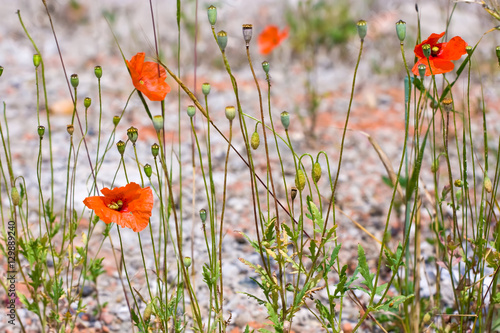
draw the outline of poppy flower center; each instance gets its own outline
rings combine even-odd
[[[440,50],[441,49],[437,46],[433,46],[431,49],[431,56],[436,57],[438,54]]]
[[[123,206],[123,204],[122,200],[118,200],[117,202],[111,202],[111,203],[107,205],[107,207],[113,210],[120,211]]]

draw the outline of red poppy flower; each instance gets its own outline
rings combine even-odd
[[[141,52],[132,57],[130,61],[126,60],[131,75],[134,87],[145,95],[149,99],[152,101],[162,101],[170,91],[170,86],[165,81],[167,75],[165,69],[154,62],[145,62],[145,53]]]
[[[288,37],[288,32],[289,28],[287,27],[281,32],[279,32],[279,27],[271,25],[265,28],[261,33],[258,38],[258,44],[260,53],[265,55],[268,54],[284,40]]]
[[[130,228],[136,232],[142,231],[148,224],[152,214],[153,202],[153,196],[152,191],[149,187],[141,188],[137,183],[130,183],[125,186],[112,189],[104,188],[100,191],[104,196],[97,196],[87,197],[83,202],[88,208],[94,210],[95,214],[103,221],[108,224],[115,223],[120,226]]]
[[[429,67],[429,63],[433,74],[440,74],[452,71],[455,65],[450,61],[459,59],[462,55],[466,54],[466,48],[467,44],[460,36],[453,37],[449,42],[439,43],[437,42],[445,33],[444,31],[440,34],[432,34],[424,41],[416,46],[414,50],[415,54],[418,58],[417,62],[413,67],[412,71],[415,75],[419,75],[418,67],[421,63],[427,66],[425,75],[427,76],[431,75],[431,71]],[[422,46],[429,43],[431,50],[431,54],[428,62],[423,52]]]

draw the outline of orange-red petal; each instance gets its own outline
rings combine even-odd
[[[457,36],[455,37],[454,37],[448,42],[446,44],[443,48],[441,53],[439,54],[439,58],[441,59],[452,60],[456,60],[460,59],[463,55],[467,53],[466,48],[467,44],[461,37]]]
[[[164,68],[156,63],[152,62],[145,62],[145,53],[141,52],[132,57],[131,61],[126,61],[129,69],[134,87],[145,95],[149,99],[152,101],[162,101],[170,91],[170,86],[165,81],[167,76]]]
[[[421,43],[416,46],[414,50],[415,54],[418,58],[425,58],[425,57],[422,50],[422,46],[426,44],[428,44],[432,46],[436,45],[439,39],[444,36],[445,32],[443,32],[440,34],[432,33],[428,38]]]
[[[284,40],[288,37],[289,28],[287,27],[281,32],[279,32],[279,28],[274,25],[269,25],[262,31],[258,38],[259,52],[264,55],[268,54]]]

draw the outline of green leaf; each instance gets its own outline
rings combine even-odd
[[[381,304],[377,306],[367,308],[371,311],[389,311],[392,309],[397,309],[398,306],[407,300],[408,300],[414,297],[414,295],[412,294],[407,296],[401,295],[397,296],[393,298],[390,298],[385,301]]]
[[[392,256],[385,248],[384,251],[386,257],[387,265],[391,270],[394,274],[399,268],[399,267],[404,266],[404,262],[401,259],[403,253],[403,249],[401,243],[399,243],[396,251]],[[399,266],[398,264],[399,261]]]
[[[358,244],[358,265],[359,271],[361,275],[364,279],[361,283],[365,284],[369,289],[370,290],[374,290],[372,278],[375,275],[370,273],[365,254],[364,250],[360,244]]]
[[[323,231],[324,226],[324,222],[320,212],[316,205],[312,202],[312,200],[308,195],[307,199],[307,203],[309,214],[307,212],[306,215],[307,217],[312,220],[315,227],[314,230],[315,232],[322,233]]]

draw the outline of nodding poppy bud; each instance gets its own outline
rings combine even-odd
[[[294,200],[296,198],[297,194],[298,191],[296,187],[292,187],[290,192],[291,196],[291,199]]]
[[[155,129],[157,133],[160,132],[161,129],[163,129],[163,116],[161,115],[157,115],[153,117],[153,124]]]
[[[406,34],[406,22],[402,21],[404,20],[398,20],[400,21],[396,22],[396,29],[397,35],[400,41],[401,42],[403,42],[405,40]]]
[[[126,143],[124,141],[120,140],[121,141],[118,141],[116,145],[118,150],[121,156],[122,154],[122,157],[125,151],[126,145]]]
[[[207,11],[209,23],[213,26],[216,24],[217,18],[217,9],[215,6],[211,5],[208,9]]]
[[[421,64],[418,66],[418,70],[420,78],[423,80],[424,76],[425,78],[426,68],[427,66],[425,64]]]
[[[227,106],[225,109],[225,115],[228,120],[231,121],[234,119],[236,114],[236,110],[234,106]]]
[[[147,177],[150,178],[152,174],[152,168],[150,164],[146,164],[145,166],[144,164],[144,171]]]
[[[286,131],[287,130],[288,130],[290,122],[290,117],[288,112],[287,111],[283,111],[281,114],[281,122]]]
[[[100,66],[95,66],[94,71],[95,76],[99,79],[102,77],[102,67]]]
[[[205,96],[206,96],[210,93],[211,87],[210,83],[203,83],[202,86],[202,91]]]
[[[190,118],[194,117],[195,113],[196,113],[196,109],[194,105],[189,105],[187,108],[187,113]]]
[[[295,179],[295,185],[299,191],[302,191],[304,189],[306,182],[306,178],[304,173],[302,169],[299,169],[297,172]]]
[[[16,187],[14,185],[11,190],[11,195],[12,201],[14,205],[15,206],[19,206],[20,202],[21,202],[21,198],[19,193]]]
[[[364,20],[359,20],[357,23],[357,28],[358,34],[361,40],[364,40],[365,36],[366,38],[367,30],[367,22]]]
[[[151,152],[153,156],[154,157],[156,158],[158,156],[159,152],[159,145],[155,143],[151,146]]]
[[[79,79],[77,74],[72,74],[70,78],[70,81],[73,88],[77,88],[79,84]]]
[[[492,183],[490,178],[486,175],[484,181],[484,187],[487,193],[491,193],[493,189]]]
[[[432,50],[431,51],[431,46],[428,44],[424,44],[422,47],[422,51],[425,57],[428,58],[430,57]]]
[[[45,127],[43,126],[38,126],[37,131],[40,138],[41,139],[43,138],[45,131]]]
[[[127,135],[130,141],[134,144],[135,144],[138,138],[138,132],[137,128],[133,127],[130,127],[127,131]]]
[[[319,162],[315,162],[313,166],[312,173],[312,178],[315,184],[316,183],[317,183],[321,177],[322,171],[321,166]]]
[[[90,97],[86,97],[84,100],[84,104],[85,108],[89,108],[91,104],[91,99]]]
[[[200,218],[202,221],[202,223],[205,223],[207,217],[207,213],[205,209],[201,209],[199,213],[200,217]]]
[[[454,182],[455,187],[462,187],[463,183],[461,179],[456,179]]]
[[[68,125],[67,126],[67,133],[71,136],[73,135],[74,131],[74,125],[70,124]]]
[[[252,37],[252,31],[253,29],[252,24],[243,24],[242,29],[244,39],[247,47],[248,47]]]
[[[217,42],[222,52],[224,52],[227,45],[228,39],[227,33],[226,32],[221,30],[217,34]]]
[[[143,314],[143,318],[145,322],[148,322],[150,320],[153,308],[153,307],[152,303],[149,302],[146,307]]]
[[[252,134],[250,144],[251,142],[251,147],[255,150],[259,147],[260,143],[260,139],[259,135],[257,131],[256,131]]]
[[[33,63],[36,68],[40,65],[41,61],[41,56],[38,54],[34,54],[33,57]]]
[[[450,112],[452,110],[453,104],[453,100],[451,98],[447,98],[442,101],[444,108],[444,109],[446,112]]]
[[[439,160],[437,159],[435,159],[431,165],[431,172],[436,173],[438,171],[439,167]]]
[[[262,61],[262,67],[265,73],[267,74],[269,73],[270,65],[268,61],[264,61],[263,63]]]
[[[119,123],[121,118],[119,117],[121,116],[114,116],[112,121],[113,121],[114,126],[116,127]]]
[[[184,265],[187,269],[188,268],[191,266],[192,262],[192,261],[191,257],[184,257],[184,261],[183,259]]]

